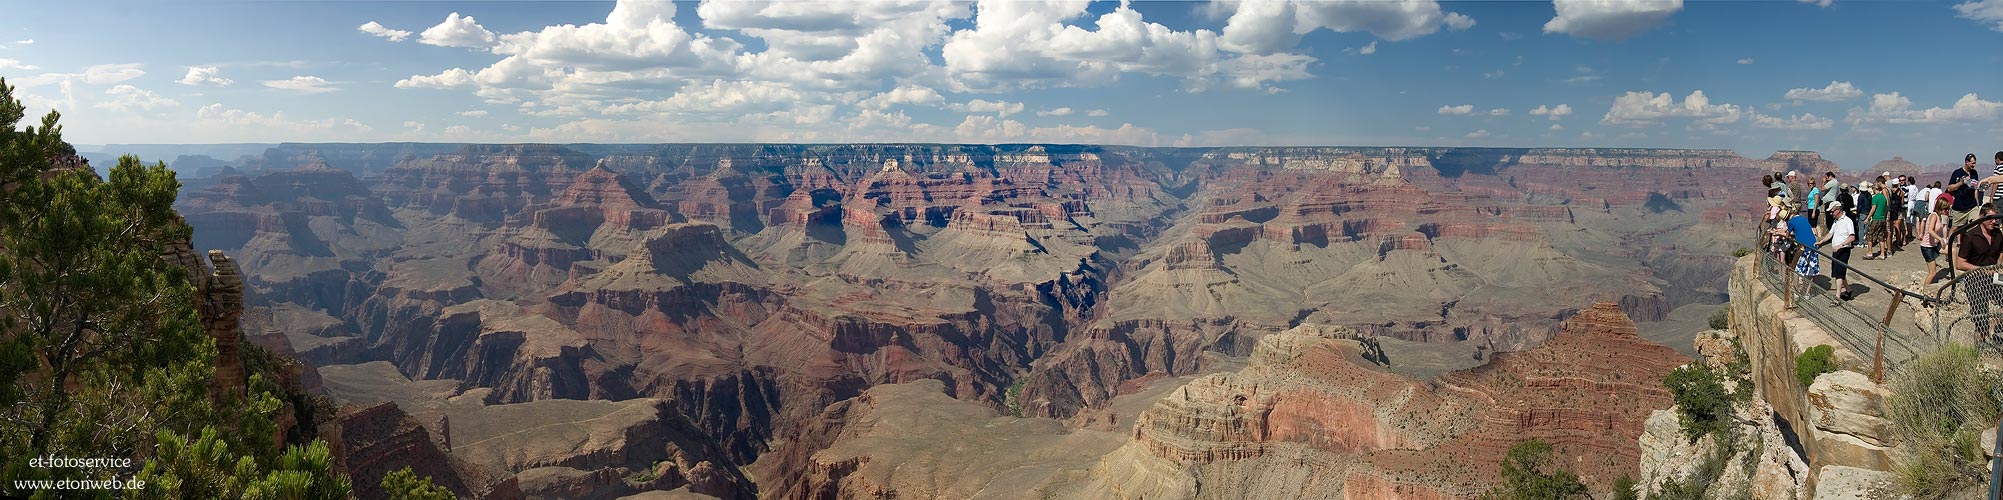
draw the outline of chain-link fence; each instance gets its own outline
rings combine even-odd
[[[1774,293],[1782,295],[1793,310],[1814,321],[1850,350],[1873,360],[1873,377],[1880,380],[1887,373],[1894,372],[1921,354],[1940,348],[1940,317],[1948,301],[1928,293],[1927,289],[1911,290],[1837,260],[1832,252],[1822,249],[1816,251],[1817,268],[1804,274],[1799,267],[1805,247],[1783,238],[1779,243],[1764,241],[1759,255],[1758,274]],[[1881,294],[1872,300],[1845,300],[1845,290],[1834,290],[1840,282],[1833,279],[1839,266],[1844,267],[1850,295]],[[2003,300],[2003,285],[1999,285],[1996,300]],[[2003,304],[1991,311],[2003,315]]]

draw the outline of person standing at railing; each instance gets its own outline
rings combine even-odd
[[[1947,237],[1947,224],[1949,217],[1949,205],[1943,202],[1933,204],[1935,211],[1927,215],[1920,226],[1919,244],[1922,258],[1927,263],[1926,284],[1931,285],[1936,279],[1938,268],[1939,247],[1943,246]]]
[[[1969,301],[1969,317],[1976,327],[1977,340],[1988,343],[1994,337],[1990,315],[1990,303],[2003,303],[2003,277],[1993,268],[2003,254],[2003,234],[1999,234],[1997,220],[1988,219],[1962,235],[1959,246],[1955,250],[1953,266],[1958,270],[1969,274],[1959,282],[1966,284],[1963,288]],[[1994,207],[1984,207],[1979,211],[1980,217],[1995,213]]]
[[[1848,267],[1847,262],[1850,256],[1851,248],[1856,242],[1856,228],[1841,202],[1832,204],[1827,207],[1828,216],[1833,220],[1830,230],[1815,246],[1830,248],[1833,261],[1831,275],[1839,292],[1837,301],[1832,301],[1832,306],[1851,299],[1848,287],[1847,275]]]
[[[1827,229],[1832,220],[1822,217],[1824,207],[1838,200],[1839,188],[1841,184],[1834,171],[1825,172],[1825,180],[1821,186],[1821,199],[1816,200],[1815,210],[1812,214],[1812,222],[1817,222],[1820,227]]]

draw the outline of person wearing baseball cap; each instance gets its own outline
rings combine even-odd
[[[1835,290],[1839,291],[1838,299],[1831,304],[1836,305],[1851,298],[1848,288],[1847,273],[1851,248],[1856,242],[1856,231],[1854,223],[1848,215],[1843,202],[1836,202],[1827,207],[1828,215],[1833,221],[1830,230],[1813,246],[1830,248],[1833,259],[1831,277],[1836,283]]]

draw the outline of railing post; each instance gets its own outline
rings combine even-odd
[[[1887,292],[1891,299],[1882,321],[1874,351],[1874,359],[1872,381],[1879,384],[1883,384],[1883,346],[1885,334],[1891,329],[1891,324],[1898,306],[1903,300],[1903,296],[1898,289],[1887,286]]]
[[[1786,273],[1784,276],[1784,288],[1783,292],[1784,300],[1784,307],[1790,309],[1794,309],[1793,299],[1795,295],[1794,290],[1794,281],[1795,273]]]

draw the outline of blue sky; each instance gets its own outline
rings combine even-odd
[[[1957,163],[1962,153],[2003,151],[2003,1],[1506,1],[990,2],[903,0],[803,2],[42,2],[13,5],[0,27],[0,71],[33,108],[63,111],[69,140],[80,143],[201,143],[302,141],[653,142],[1050,142],[1155,145],[1391,145],[1717,147],[1761,157],[1777,149],[1813,149],[1852,169],[1897,155],[1922,164]]]

